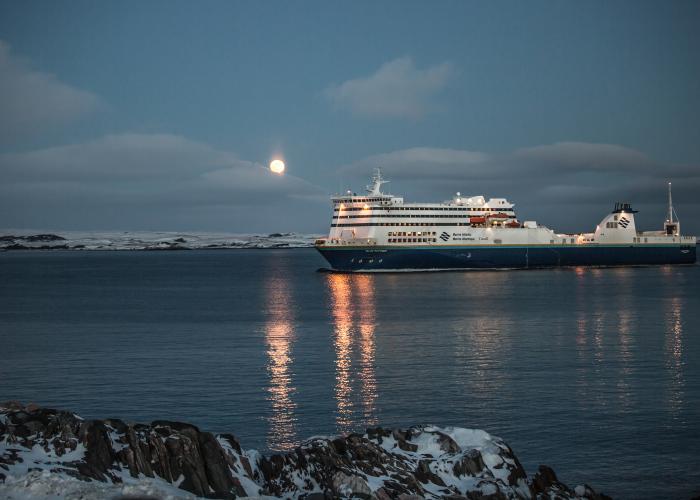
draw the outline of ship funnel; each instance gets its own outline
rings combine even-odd
[[[634,214],[638,212],[633,209],[630,203],[624,202],[616,202],[613,211],[605,217],[603,219],[596,228],[594,235],[595,240],[602,243],[611,243],[615,244],[633,241],[636,236],[636,224]]]

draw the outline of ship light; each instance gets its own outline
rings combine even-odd
[[[368,210],[370,208],[369,205],[365,204],[363,207],[363,210]]]
[[[344,203],[341,203],[339,207],[342,211],[345,207]]]

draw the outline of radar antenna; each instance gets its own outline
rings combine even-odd
[[[366,186],[367,192],[372,195],[382,195],[381,189],[381,185],[390,182],[383,179],[381,175],[381,168],[375,168],[372,179],[372,184]]]

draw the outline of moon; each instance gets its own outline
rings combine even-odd
[[[285,168],[285,164],[282,160],[276,159],[272,161],[271,162],[269,167],[271,171],[278,174],[282,174],[284,172]]]

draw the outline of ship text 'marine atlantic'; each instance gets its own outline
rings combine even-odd
[[[635,212],[628,203],[616,203],[614,210],[604,218],[592,233],[560,234],[533,221],[520,222],[515,213],[513,205],[503,198],[485,198],[481,196],[462,196],[458,192],[453,199],[442,203],[404,203],[403,198],[382,193],[381,187],[384,182],[378,169],[366,195],[347,194],[332,197],[333,215],[329,238],[316,240],[315,246],[335,270],[348,271],[464,269],[485,268],[525,268],[590,265],[594,266],[666,264],[688,264],[696,262],[696,237],[680,235],[680,224],[674,214],[669,183],[669,211],[662,231],[638,232],[635,225]]]

